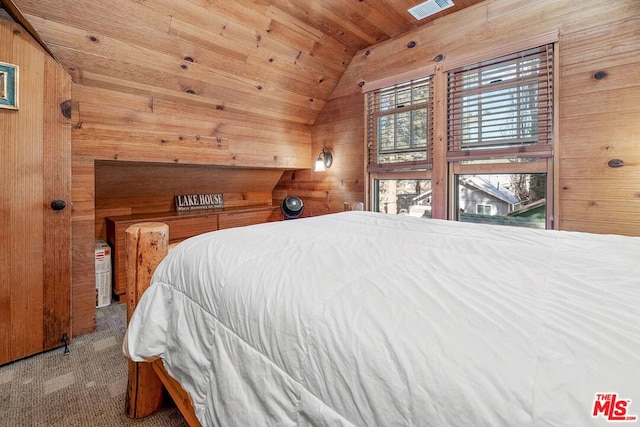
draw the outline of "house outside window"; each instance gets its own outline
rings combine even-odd
[[[457,193],[457,220],[464,222],[489,223],[495,224],[521,226],[533,228],[545,228],[546,210],[546,174],[486,174],[484,175],[457,175],[455,188]]]

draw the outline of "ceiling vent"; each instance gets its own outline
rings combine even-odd
[[[428,0],[409,9],[408,11],[412,16],[418,20],[420,20],[437,13],[454,5],[453,1],[449,0]]]

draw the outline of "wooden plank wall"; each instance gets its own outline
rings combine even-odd
[[[343,210],[345,202],[364,202],[364,162],[365,148],[363,143],[364,127],[364,97],[359,94],[332,99],[321,113],[312,130],[313,145],[312,154],[313,159],[317,158],[323,147],[333,154],[333,163],[331,167],[322,172],[316,172],[312,169],[285,172],[275,189],[300,196],[305,204],[304,216],[314,216]]]
[[[201,105],[202,99],[193,100],[158,97],[122,86],[121,91],[93,88],[76,84],[73,88],[72,120],[75,124],[72,130],[73,268],[73,329],[76,334],[87,333],[95,329],[95,304],[93,247],[95,238],[105,238],[104,217],[139,212],[143,209],[153,212],[163,209],[169,210],[173,195],[203,192],[231,192],[245,194],[247,199],[269,196],[285,168],[308,167],[311,161],[310,147],[311,133],[309,126],[261,119],[235,113],[223,114],[214,107]],[[207,181],[203,179],[203,174],[212,177]]]
[[[308,166],[310,129],[307,125],[267,119],[218,109],[203,98],[177,93],[166,95],[148,92],[130,83],[133,87],[124,85],[116,90],[90,87],[79,84],[74,85],[73,98],[73,115],[77,120],[73,135],[75,157],[92,159],[218,165],[245,167],[297,168]]]
[[[95,192],[94,161],[90,159],[76,158],[72,156],[72,230],[72,327],[74,336],[86,334],[95,330],[95,268],[94,251],[95,235],[94,214]]]
[[[364,164],[357,154],[362,152],[364,137],[364,115],[362,106],[363,96],[358,83],[376,80],[434,64],[433,58],[441,54],[445,59],[466,56],[559,29],[558,100],[559,115],[556,157],[559,161],[557,224],[559,229],[603,233],[640,235],[640,101],[640,2],[636,0],[620,0],[615,2],[559,0],[496,0],[485,2],[431,23],[417,30],[366,49],[355,56],[313,129],[313,155],[326,144],[336,150],[336,165],[326,173],[296,173],[294,181],[289,173],[285,173],[277,188],[307,196],[312,214],[342,210],[338,200],[359,197],[364,193]],[[418,44],[413,50],[406,47],[411,40]],[[596,72],[605,72],[605,78],[595,78]]]
[[[151,93],[136,86],[128,86],[114,77],[112,89],[94,88],[79,84],[73,86],[71,118],[74,125],[72,131],[73,267],[73,332],[78,335],[93,331],[95,327],[95,280],[93,250],[95,238],[105,238],[104,217],[139,212],[145,203],[150,212],[168,208],[174,194],[205,192],[228,192],[241,193],[249,200],[256,197],[266,200],[285,169],[308,167],[311,162],[310,146],[311,130],[309,125],[265,119],[230,111],[219,110],[201,98],[183,94]],[[203,174],[211,176],[210,185],[204,185]]]

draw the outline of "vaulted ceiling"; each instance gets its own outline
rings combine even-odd
[[[226,109],[267,118],[312,125],[357,51],[424,25],[435,19],[481,2],[483,0],[454,0],[455,5],[421,21],[414,19],[406,10],[418,4],[419,0],[97,0],[1,0],[7,10],[20,13],[77,84],[122,91],[160,93],[180,92],[190,94],[219,109]]]

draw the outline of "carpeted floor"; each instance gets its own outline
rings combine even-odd
[[[127,359],[122,355],[121,347],[125,329],[125,304],[114,303],[109,306],[97,309],[97,329],[94,333],[76,338],[69,344],[70,353],[64,356],[63,348],[57,349],[14,362],[0,367],[0,426],[83,426],[102,427],[125,426],[187,426],[186,422],[171,402],[158,413],[140,420],[130,420],[125,413],[125,400],[127,381]]]

